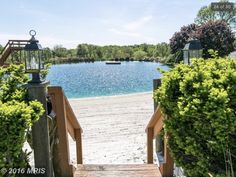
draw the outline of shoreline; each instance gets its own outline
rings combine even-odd
[[[109,95],[93,96],[89,97],[75,98],[68,98],[67,96],[67,99],[72,101],[75,100],[85,100],[98,99],[114,97],[114,98],[121,97],[126,97],[140,95],[150,94],[154,92],[152,91],[146,91],[144,92],[138,92],[128,93],[113,95]]]

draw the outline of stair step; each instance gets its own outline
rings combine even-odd
[[[157,165],[153,164],[132,164],[112,165],[86,165],[82,164],[84,165],[77,165],[77,168],[74,177],[161,177],[161,174]]]

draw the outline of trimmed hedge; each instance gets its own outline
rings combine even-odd
[[[219,58],[206,60],[202,59],[194,60],[191,66],[182,64],[177,65],[177,66],[164,74],[161,87],[155,93],[155,99],[160,103],[162,110],[167,116],[165,120],[165,130],[169,136],[168,143],[171,153],[177,165],[183,167],[187,176],[197,177],[206,176],[210,173],[216,176],[224,176],[233,169],[231,165],[234,165],[234,171],[236,168],[236,111],[236,61],[228,58]]]
[[[26,154],[23,153],[22,150],[23,145],[26,140],[26,134],[27,130],[31,127],[33,123],[37,121],[44,112],[42,104],[36,101],[28,101],[27,98],[26,90],[22,88],[22,84],[26,83],[28,79],[27,75],[25,75],[23,65],[15,66],[17,65],[13,65],[7,68],[0,68],[0,169],[18,168],[27,166]],[[9,175],[14,177],[14,174]],[[1,173],[0,175],[5,175]]]

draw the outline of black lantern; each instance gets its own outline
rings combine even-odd
[[[183,56],[185,65],[186,64],[191,64],[191,59],[194,58],[201,58],[202,56],[202,47],[200,41],[196,39],[193,39],[189,40],[187,44],[185,46],[183,50]]]
[[[39,41],[35,39],[36,31],[32,30],[30,30],[29,34],[31,35],[31,39],[30,39],[28,44],[26,44],[24,48],[25,64],[25,69],[26,73],[31,73],[32,75],[32,81],[31,79],[30,83],[41,83],[40,76],[40,71],[45,68],[42,60],[43,58],[43,50],[40,44],[38,43]]]

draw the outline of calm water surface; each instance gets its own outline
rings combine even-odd
[[[91,97],[104,96],[125,94],[141,92],[147,92],[152,90],[152,80],[161,76],[157,69],[158,67],[167,70],[168,66],[163,65],[159,63],[143,62],[122,62],[121,65],[106,65],[105,62],[97,62],[93,63],[89,63],[67,64],[53,65],[46,79],[49,80],[51,85],[62,86],[68,98],[78,98]]]

